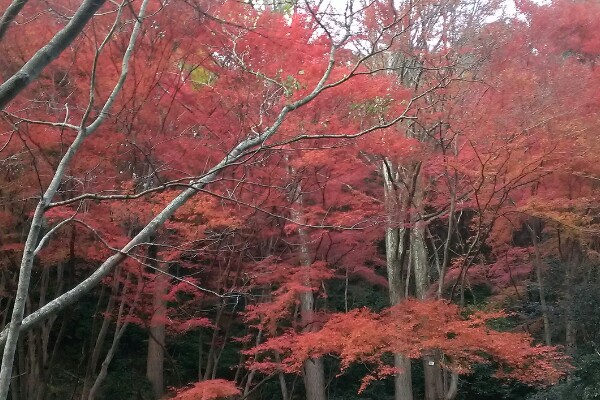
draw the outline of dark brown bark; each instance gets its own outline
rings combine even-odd
[[[215,318],[215,328],[212,335],[211,340],[210,347],[207,355],[206,368],[204,374],[203,380],[211,379],[215,360],[216,357],[215,354],[217,350],[217,343],[219,331],[218,328],[220,325],[224,310],[224,306],[223,302],[220,302],[217,309],[217,314]]]

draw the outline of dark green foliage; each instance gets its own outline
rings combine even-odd
[[[393,378],[380,381],[376,381],[369,385],[365,391],[360,394],[357,393],[361,384],[361,380],[368,372],[367,367],[360,365],[355,365],[346,370],[344,374],[338,378],[332,381],[328,389],[329,400],[351,400],[355,399],[368,400],[394,400],[393,389]]]
[[[347,294],[346,291],[346,282],[342,279],[334,279],[327,281],[326,285],[328,298],[326,300],[328,310],[336,312],[344,312],[346,306],[345,297],[347,297],[347,305],[349,310],[358,308],[367,307],[375,311],[380,311],[384,308],[389,306],[387,288],[369,284],[368,282],[356,277],[350,277],[348,281]]]
[[[600,399],[600,354],[593,352],[575,358],[575,363],[576,369],[569,380],[528,397],[528,400],[596,400]]]
[[[477,365],[471,375],[461,377],[459,383],[459,390],[457,400],[513,400],[524,399],[533,389],[517,382],[501,380],[497,379],[492,376],[495,370],[492,365]]]
[[[115,359],[111,365],[110,372],[105,383],[102,387],[98,400],[109,400],[154,399],[151,387],[145,376],[145,359],[143,357],[122,357]]]

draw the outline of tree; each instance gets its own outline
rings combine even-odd
[[[348,67],[335,65],[345,52],[343,48],[352,38],[352,19],[356,13],[351,10],[340,16],[344,29],[340,36],[325,28],[329,22],[319,13],[296,14],[287,30],[302,33],[304,50],[310,45],[311,51],[305,54],[317,68],[306,71],[307,81],[295,92],[278,78],[280,72],[273,68],[277,63],[267,64],[258,56],[251,60],[241,57],[237,50],[246,40],[258,38],[256,29],[243,26],[249,23],[247,6],[224,4],[221,8],[239,19],[234,25],[223,24],[215,11],[216,17],[209,17],[200,10],[205,20],[216,26],[233,27],[236,33],[232,36],[219,36],[215,40],[230,40],[231,47],[222,54],[213,54],[213,68],[219,66],[220,73],[229,72],[231,77],[240,76],[253,85],[267,85],[267,97],[258,102],[256,125],[244,126],[242,135],[232,135],[230,142],[224,142],[225,148],[221,159],[203,173],[195,172],[182,183],[177,179],[158,186],[162,190],[172,187],[187,187],[177,195],[124,245],[110,256],[87,278],[78,285],[46,304],[23,319],[25,300],[36,252],[62,225],[71,222],[69,217],[42,236],[41,232],[46,212],[51,208],[68,206],[88,199],[99,200],[114,200],[136,198],[156,190],[138,193],[119,189],[119,194],[103,194],[108,188],[99,187],[97,191],[88,192],[85,187],[81,194],[57,201],[54,196],[63,189],[68,169],[74,166],[77,157],[94,138],[102,139],[102,135],[95,133],[108,121],[112,123],[110,112],[123,98],[130,85],[126,84],[129,70],[136,59],[136,44],[144,23],[148,2],[144,2],[133,16],[135,22],[127,45],[122,54],[121,68],[114,87],[99,95],[95,92],[105,85],[104,73],[114,77],[114,72],[104,68],[102,58],[106,50],[113,46],[112,39],[124,26],[123,17],[133,11],[125,2],[114,9],[116,18],[97,46],[94,54],[89,84],[89,102],[78,109],[77,116],[70,115],[65,122],[29,119],[9,112],[8,116],[19,123],[71,131],[75,134],[66,152],[58,157],[57,167],[52,169],[52,177],[43,189],[43,193],[32,217],[28,238],[24,246],[17,294],[10,325],[2,336],[5,347],[2,371],[0,375],[0,398],[6,398],[18,334],[74,302],[97,284],[138,247],[145,242],[185,203],[214,180],[223,169],[251,159],[257,150],[270,149],[307,138],[342,139],[357,137],[377,129],[385,128],[407,117],[412,101],[408,102],[406,107],[398,107],[385,123],[375,124],[350,134],[283,134],[277,143],[272,138],[277,132],[285,129],[288,116],[317,99],[322,93],[338,91],[345,83],[370,72],[362,67],[369,54],[354,62]],[[180,101],[196,94],[193,88],[195,84],[206,85],[209,81],[196,80],[192,74],[190,79],[183,81],[178,76],[167,90],[176,90],[177,95],[172,101]],[[324,35],[316,40],[312,39],[315,23],[325,30]],[[170,5],[152,11],[164,15],[172,9],[175,15],[176,5]],[[105,101],[100,108],[96,109],[96,97],[104,97]],[[254,10],[254,19],[262,26],[261,16]],[[68,122],[70,117],[81,120],[77,125]],[[67,46],[68,42],[58,41],[59,50]],[[278,28],[287,26],[280,16]],[[278,92],[286,95],[282,99],[273,98]],[[224,83],[228,79],[219,75],[219,81]],[[372,55],[381,51],[373,46]],[[36,74],[42,68],[36,65]],[[209,40],[208,45],[217,42]],[[206,160],[212,162],[212,155]]]
[[[190,379],[190,366],[181,380],[173,350],[182,341],[191,346],[194,385],[188,396],[280,395],[286,400],[295,396],[297,376],[304,372],[307,398],[322,399],[333,393],[338,371],[357,377],[353,364],[374,366],[365,383],[395,375],[397,397],[412,396],[411,359],[424,363],[426,399],[455,398],[461,375],[488,361],[500,368],[500,376],[539,381],[531,367],[550,372],[553,382],[568,368],[555,349],[533,347],[529,336],[490,330],[507,323],[534,333],[538,315],[528,315],[526,297],[539,297],[549,340],[564,334],[572,353],[586,324],[577,320],[576,284],[595,285],[595,277],[584,269],[593,263],[597,161],[591,153],[597,105],[594,40],[580,7],[567,1],[544,7],[521,3],[528,23],[507,19],[484,23],[497,4],[446,3],[372,3],[358,9],[351,3],[343,12],[324,4],[211,2],[161,2],[107,4],[83,31],[2,113],[5,141],[0,146],[0,231],[0,306],[5,322],[11,309],[15,314],[0,338],[7,345],[4,364],[14,366],[13,397],[42,398],[53,374],[61,341],[72,325],[89,319],[90,333],[82,345],[82,398],[99,397],[108,372],[130,334],[148,338],[147,375],[157,395],[172,381],[178,386]],[[0,69],[10,76],[52,37],[45,25],[62,26],[70,4],[57,2],[50,13],[35,14],[41,6],[28,3],[20,12],[29,22],[6,31]],[[567,41],[553,30],[554,19],[566,27],[561,6],[574,15],[580,39]],[[520,318],[492,311],[506,305],[519,312]],[[565,308],[565,324],[550,311]],[[11,20],[16,11],[7,10],[3,21]],[[582,76],[572,83],[558,76]],[[16,279],[21,257],[20,284]]]
[[[183,400],[213,400],[229,398],[240,394],[239,390],[232,382],[220,379],[209,380],[195,384],[192,388],[182,391],[176,395],[174,399]]]
[[[530,383],[542,384],[556,381],[568,371],[567,357],[559,355],[553,347],[531,346],[531,338],[525,334],[495,332],[486,326],[491,319],[502,317],[502,313],[478,313],[466,318],[462,317],[457,306],[438,301],[420,301],[408,299],[378,315],[366,309],[335,315],[318,332],[297,334],[289,333],[268,341],[252,350],[253,354],[266,354],[254,367],[268,371],[278,367],[288,371],[297,371],[306,359],[326,354],[337,354],[341,359],[342,370],[356,362],[369,364],[375,369],[363,379],[362,390],[372,381],[397,372],[394,368],[385,363],[384,355],[400,353],[412,358],[418,358],[433,350],[437,350],[446,355],[446,366],[458,373],[469,373],[473,361],[485,363],[495,361],[499,367],[498,376],[511,377]],[[267,354],[272,351],[286,355],[280,364]]]
[[[58,57],[80,34],[86,25],[94,15],[102,6],[106,0],[84,0],[80,6],[69,21],[46,45],[41,48],[25,63],[21,69],[9,77],[5,77],[5,81],[0,86],[0,109],[4,109],[11,100],[12,100],[34,80],[48,64]],[[9,25],[18,15],[27,2],[27,0],[14,0],[5,11],[0,21],[0,40],[2,40]]]

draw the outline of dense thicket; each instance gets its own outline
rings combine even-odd
[[[61,0],[44,2],[0,1],[0,116],[0,342],[3,347],[0,399],[299,399],[315,400],[363,398],[404,400],[501,399],[594,399],[600,396],[597,303],[599,299],[600,147],[598,139],[600,37],[594,25],[600,18],[600,5],[595,1],[558,0],[545,5],[523,2],[507,14],[505,2],[472,0],[326,3],[152,0],[114,2]]]

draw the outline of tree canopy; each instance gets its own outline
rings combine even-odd
[[[600,146],[597,140],[600,76],[595,64],[600,54],[600,37],[595,28],[600,12],[597,1],[517,2],[514,13],[497,0],[300,2],[296,1],[52,1],[0,0],[0,297],[2,359],[0,400],[65,398],[290,399],[382,398],[400,400],[428,400],[570,395],[593,400],[597,327],[594,305],[598,299]]]

